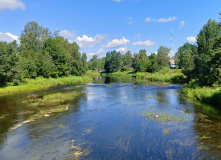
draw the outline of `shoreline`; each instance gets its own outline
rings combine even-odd
[[[91,78],[88,76],[69,76],[67,77],[61,77],[56,79],[54,78],[45,78],[39,77],[35,79],[26,79],[26,83],[21,83],[20,85],[16,86],[9,86],[2,88],[0,88],[0,95],[5,95],[7,94],[20,92],[25,91],[30,91],[44,89],[49,88],[54,86],[63,85],[78,84],[82,84],[87,83],[91,81]]]

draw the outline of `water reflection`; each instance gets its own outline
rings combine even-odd
[[[20,102],[27,100],[28,93],[23,93],[2,97],[0,97],[0,159],[201,159],[221,159],[221,138],[219,135],[221,128],[220,110],[213,107],[190,103],[178,95],[179,85],[162,85],[142,83],[137,83],[131,78],[125,79],[109,77],[96,77],[94,82],[88,85],[68,86],[60,86],[44,91],[35,92],[43,97],[54,93],[80,91],[83,93],[72,100],[64,103],[69,106],[67,110],[50,114],[47,109],[59,105],[65,105],[58,103],[53,105],[33,106],[26,106]],[[22,123],[37,113],[40,109],[46,110],[50,117],[44,116],[27,123]],[[13,126],[20,123],[24,124],[11,131]],[[153,117],[157,114],[159,118]]]

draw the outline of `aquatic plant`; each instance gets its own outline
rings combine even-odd
[[[132,103],[126,103],[123,105],[128,105],[128,106],[137,104],[141,104],[139,102],[136,102]]]
[[[190,120],[183,116],[170,115],[166,113],[159,113],[159,116],[156,112],[152,111],[146,111],[145,114],[142,115],[147,118],[152,117],[154,117],[154,120],[163,124],[174,124],[180,122],[187,122]]]
[[[153,96],[146,96],[146,98],[153,98]]]
[[[169,134],[171,131],[168,129],[164,129],[161,131],[165,134]]]

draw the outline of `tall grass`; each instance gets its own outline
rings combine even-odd
[[[87,76],[100,76],[102,74],[96,71],[90,70],[89,69],[86,73]]]
[[[183,74],[181,69],[171,69],[167,68],[155,73],[143,72],[134,72],[134,70],[127,71],[121,72],[121,71],[110,73],[94,73],[93,71],[89,71],[88,70],[87,75],[97,75],[115,77],[113,76],[128,77],[133,77],[137,79],[137,80],[142,79],[142,80],[155,81],[168,82],[179,83],[183,83],[185,78],[184,74]]]
[[[155,73],[141,72],[139,72],[135,74],[132,75],[135,77],[137,78],[135,79],[142,79],[152,81],[170,82],[177,83],[182,83],[182,82],[185,77],[183,73],[182,74],[182,70],[178,69],[164,69],[160,71]]]
[[[201,87],[194,87],[196,88],[189,86],[184,86],[182,90],[182,94],[186,95],[187,97],[192,99],[196,99],[200,101],[212,104],[221,104],[221,88],[219,87],[214,88],[210,87],[205,87],[199,88]]]
[[[39,77],[35,79],[27,79],[26,78],[25,83],[21,83],[17,86],[11,86],[13,85],[9,83],[7,87],[1,88],[0,89],[0,94],[4,94],[17,92],[29,90],[36,90],[44,88],[48,88],[54,86],[61,85],[78,84],[86,83],[90,81],[91,80],[89,77],[85,76],[79,77],[81,76],[69,76],[67,77],[61,77],[56,79],[52,78],[48,78],[48,79],[40,77]]]

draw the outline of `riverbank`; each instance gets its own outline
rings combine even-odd
[[[215,104],[215,105],[219,104],[220,106],[221,102],[221,87],[214,87],[216,88],[210,87],[192,87],[188,85],[184,86],[182,90],[181,90],[183,95],[184,95],[190,99],[196,100],[210,104]]]
[[[1,88],[0,89],[0,95],[3,94],[19,92],[24,91],[29,91],[42,89],[51,87],[59,85],[65,85],[76,84],[80,84],[87,83],[91,81],[91,78],[87,76],[69,76],[67,77],[61,77],[56,79],[54,78],[45,78],[39,77],[35,79],[27,79],[26,78],[25,83],[22,83],[17,86],[11,86],[13,85],[9,83],[7,87]]]
[[[183,74],[181,69],[166,69],[155,73],[141,72],[133,72],[133,70],[121,72],[121,71],[110,73],[103,73],[105,72],[100,73],[93,71],[89,71],[88,70],[87,75],[96,76],[104,76],[115,77],[113,76],[122,77],[132,77],[137,79],[138,80],[156,81],[165,82],[181,83],[185,83],[185,78],[184,74]]]

